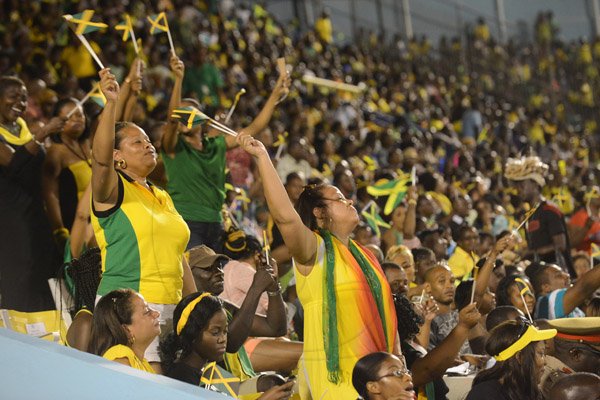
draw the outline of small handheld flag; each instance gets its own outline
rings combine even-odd
[[[94,88],[90,93],[90,94],[89,98],[101,107],[102,107],[103,109],[106,104],[106,98],[102,92],[98,83],[96,83]]]
[[[188,129],[190,129],[195,126],[200,125],[206,122],[208,119],[203,117],[200,111],[193,107],[182,107],[174,110],[171,116],[173,118],[179,119],[182,124],[186,125]]]
[[[73,108],[66,116],[67,119],[80,107],[89,99],[91,99],[99,105],[99,106],[104,107],[106,103],[106,99],[104,95],[101,91],[98,83],[94,83],[94,86],[91,91],[88,92],[82,99],[78,101],[76,107]]]
[[[70,25],[81,42],[101,69],[105,67],[87,40],[83,35],[92,32],[109,27],[106,24],[98,22],[91,21],[94,14],[94,10],[86,10],[81,13],[72,15],[68,14],[62,16]]]
[[[397,179],[395,180],[387,181],[367,187],[367,192],[373,196],[389,196],[384,208],[384,214],[387,215],[391,214],[394,209],[400,204],[406,195],[408,187],[407,188],[408,179]]]
[[[96,31],[107,28],[109,25],[99,22],[93,22],[92,19],[95,11],[87,9],[80,13],[72,15],[69,14],[63,15],[63,18],[69,22],[74,27],[74,31],[77,35],[81,35]]]
[[[165,12],[161,12],[160,14],[152,16],[147,17],[147,19],[151,25],[150,30],[150,34],[155,35],[163,32],[167,33],[170,46],[172,53],[175,54],[175,50],[172,39],[168,24],[168,21]]]
[[[284,149],[286,145],[286,139],[288,135],[289,135],[287,131],[282,134],[278,134],[278,138],[277,139],[273,144],[273,146],[278,148],[275,157],[276,160],[279,160]]]
[[[373,230],[377,237],[380,237],[381,235],[380,227],[388,228],[392,227],[384,221],[378,213],[378,208],[375,202],[371,202],[368,206],[368,210],[366,207],[361,213],[361,214],[366,220],[369,225]]]
[[[533,295],[531,292],[527,283],[520,278],[516,278],[514,282],[517,282],[517,287],[519,291],[520,296],[529,319],[533,324],[533,320],[530,313],[526,301],[525,303],[524,295],[527,294],[533,297]]]
[[[122,40],[125,42],[131,38],[134,48],[136,55],[139,55],[139,50],[133,29],[133,27],[130,16],[126,13],[124,16],[124,21],[119,24],[115,26],[115,29],[119,31],[123,31]]]

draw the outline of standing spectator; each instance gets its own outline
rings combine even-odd
[[[379,264],[370,251],[362,249],[350,237],[359,220],[358,212],[336,187],[327,185],[308,186],[301,195],[296,206],[299,212],[295,211],[289,199],[265,148],[260,142],[248,136],[243,136],[238,139],[244,149],[252,155],[257,163],[269,207],[295,262],[296,288],[304,309],[304,343],[303,358],[300,363],[300,394],[302,398],[325,399],[348,399],[357,397],[350,378],[352,369],[360,358],[372,352],[383,351],[400,353],[395,314],[391,291]]]
[[[54,305],[47,282],[48,278],[55,276],[56,270],[60,264],[47,219],[44,210],[41,193],[41,173],[45,152],[41,142],[49,135],[62,130],[63,122],[60,118],[55,118],[34,135],[30,131],[22,117],[25,112],[28,96],[24,83],[18,77],[0,77],[0,275],[1,308],[30,312],[53,309]]]
[[[525,225],[528,248],[526,255],[533,256],[534,260],[557,264],[566,272],[575,277],[570,251],[570,244],[565,221],[563,215],[557,207],[542,197],[541,192],[545,184],[544,176],[548,168],[539,158],[531,156],[520,159],[509,159],[506,165],[505,177],[510,180],[516,181],[516,186],[523,201],[528,203],[534,211]]]

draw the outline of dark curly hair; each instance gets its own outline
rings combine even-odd
[[[74,312],[80,311],[84,307],[93,312],[95,304],[96,295],[101,277],[101,257],[99,248],[94,247],[87,250],[78,258],[73,259],[65,268],[65,272],[73,281]]]
[[[509,291],[512,286],[518,284],[514,281],[518,278],[525,279],[527,278],[520,275],[513,274],[503,278],[498,284],[496,291],[496,298],[498,306],[512,306],[512,304]]]
[[[471,277],[470,279],[463,281],[458,285],[456,289],[454,298],[456,309],[459,311],[470,304],[472,291],[473,287],[474,281]]]
[[[531,378],[535,376],[537,368],[535,364],[535,351],[537,342],[532,342],[519,352],[521,356],[519,359],[515,356],[503,361],[497,361],[495,365],[491,368],[478,373],[473,382],[473,386],[484,382],[493,380],[498,381],[502,380],[504,388],[509,400],[519,400],[523,399],[534,400],[539,400],[543,399],[542,393],[538,387],[538,382]],[[496,356],[517,341],[524,333],[529,325],[526,320],[521,319],[514,321],[507,321],[497,326],[491,331],[485,347],[487,353],[492,356]]]
[[[163,370],[168,371],[176,361],[184,358],[191,354],[194,342],[202,331],[206,328],[210,320],[215,314],[223,309],[223,303],[219,298],[211,295],[205,297],[195,306],[190,314],[188,319],[180,334],[177,334],[176,329],[183,311],[188,304],[204,293],[198,292],[184,297],[177,305],[174,311],[173,318],[173,323],[174,331],[169,333],[165,339],[160,343],[159,348]]]
[[[394,301],[398,325],[398,333],[403,341],[412,339],[420,332],[420,325],[422,325],[424,321],[422,317],[414,311],[413,305],[405,295],[394,295]]]

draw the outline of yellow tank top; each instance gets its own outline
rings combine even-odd
[[[77,191],[77,195],[78,201],[85,191],[90,182],[91,178],[91,165],[86,161],[82,160],[71,164],[67,166],[73,175],[76,186]]]
[[[92,209],[92,223],[96,239],[101,250],[103,275],[98,290],[98,295],[103,295],[115,289],[129,288],[141,293],[148,302],[163,304],[176,304],[181,300],[183,280],[182,257],[190,235],[188,226],[176,210],[170,197],[166,192],[151,185],[150,191],[123,174],[119,174],[118,187],[119,197],[117,203],[112,209],[100,212]]]

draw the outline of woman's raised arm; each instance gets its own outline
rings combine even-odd
[[[304,275],[309,275],[316,255],[317,243],[315,236],[311,230],[305,226],[289,199],[284,187],[279,178],[266,149],[262,143],[248,135],[239,135],[238,142],[241,147],[255,158],[262,180],[265,197],[271,214],[281,233],[285,243],[297,263],[298,270]]]
[[[103,211],[108,209],[115,205],[117,200],[117,194],[118,177],[114,167],[114,159],[113,155],[115,139],[115,117],[116,105],[119,94],[119,86],[115,78],[108,67],[100,71],[100,87],[106,98],[106,104],[99,121],[94,138],[92,156],[92,193],[94,206],[99,211]]]

